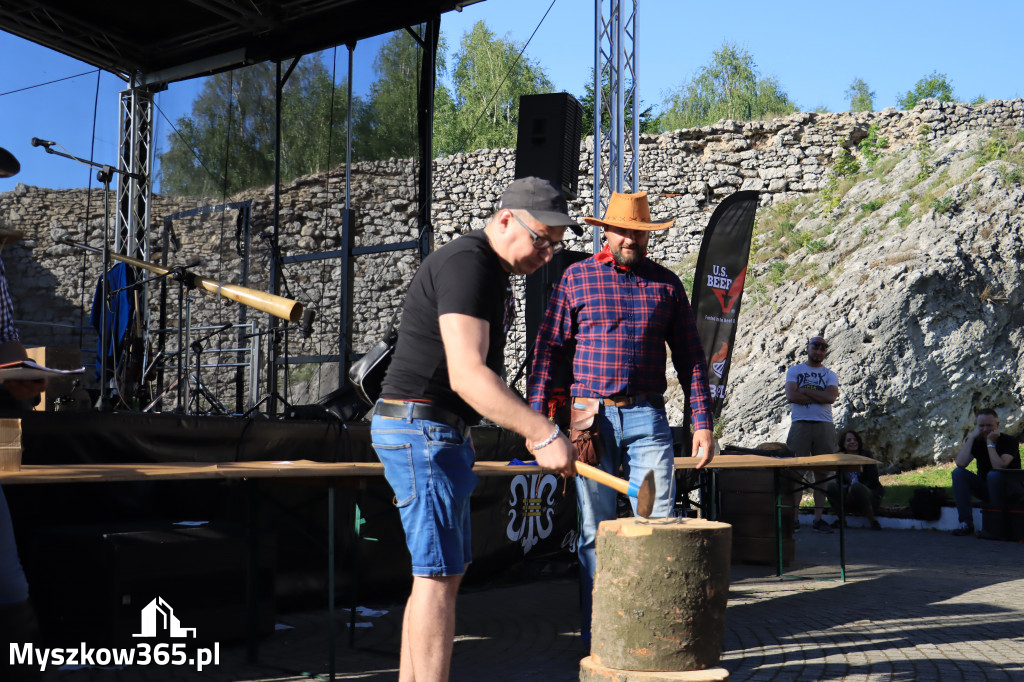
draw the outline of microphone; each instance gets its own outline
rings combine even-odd
[[[36,147],[43,146],[48,147],[57,143],[53,141],[44,140],[34,137],[31,140],[31,146]]]
[[[312,326],[316,315],[316,311],[312,309],[306,309],[303,313],[301,321],[301,330],[303,338],[310,338],[312,331]]]

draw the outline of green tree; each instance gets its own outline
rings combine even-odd
[[[368,129],[364,132],[367,155],[372,159],[401,158],[416,158],[418,154],[418,133],[417,110],[422,51],[418,42],[408,31],[400,30],[392,33],[382,45],[374,60],[375,80],[369,91]]]
[[[934,71],[932,73],[919,80],[913,89],[909,90],[905,95],[897,100],[897,104],[901,110],[910,110],[921,100],[927,98],[934,98],[942,102],[956,101],[953,88],[945,74]]]
[[[593,71],[591,67],[590,77],[584,87],[584,93],[579,99],[582,110],[582,137],[593,134],[594,130],[595,93]],[[639,129],[641,133],[655,133],[659,131],[659,119],[653,115],[653,106],[649,106],[639,112]],[[606,120],[611,92],[610,75],[606,74],[602,88],[602,120]],[[633,112],[626,111],[625,130],[632,130],[633,120]],[[643,107],[643,102],[639,101],[636,106]],[[627,82],[626,87],[627,91],[631,85]]]
[[[790,114],[797,108],[775,79],[760,76],[751,54],[733,44],[725,43],[714,55],[711,63],[701,68],[697,75],[664,100],[665,110],[661,117],[663,130],[701,126],[712,123],[724,118],[744,121]]]
[[[454,56],[451,74],[452,92],[435,93],[435,154],[446,154],[483,148],[506,148],[515,146],[517,133],[519,100],[520,95],[538,94],[551,91],[553,87],[544,70],[536,63],[521,54],[524,46],[511,40],[496,37],[483,21],[479,21],[462,37],[459,50]]]
[[[873,103],[876,93],[870,90],[866,82],[859,77],[854,79],[846,93],[847,98],[850,100],[850,111],[854,112],[873,111]]]
[[[269,61],[209,77],[193,104],[191,114],[174,123],[177,130],[169,135],[167,150],[159,155],[161,191],[168,194],[198,196],[230,195],[244,189],[272,184],[274,179],[275,105],[276,65]],[[322,170],[344,158],[347,104],[345,96],[334,96],[334,87],[325,65],[317,55],[302,58],[284,85],[282,96],[281,174],[284,181]],[[357,116],[362,104],[357,101],[355,105]],[[342,94],[346,87],[343,83],[337,88]]]

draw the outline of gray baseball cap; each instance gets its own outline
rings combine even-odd
[[[561,190],[550,181],[542,178],[530,176],[518,179],[512,182],[505,191],[499,205],[499,209],[519,209],[529,211],[534,218],[546,225],[555,226],[566,226],[578,236],[582,235],[583,230],[568,214],[567,200]]]

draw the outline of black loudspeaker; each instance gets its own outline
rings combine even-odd
[[[519,105],[519,118],[516,155],[515,178],[535,176],[550,180],[562,189],[567,198],[573,199],[578,196],[579,165],[582,130],[582,105],[568,92],[520,96]]]

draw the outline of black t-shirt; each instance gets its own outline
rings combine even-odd
[[[425,399],[458,414],[469,423],[478,423],[479,417],[451,388],[444,349],[439,327],[439,315],[457,313],[486,320],[489,324],[489,342],[486,365],[500,375],[504,368],[505,310],[509,278],[483,231],[476,229],[443,246],[425,259],[411,282],[406,298],[396,347],[382,387],[382,397],[393,399]]]
[[[995,450],[1000,454],[1013,454],[1013,459],[1006,469],[1021,469],[1021,463],[1017,439],[1004,433],[997,438]],[[987,440],[980,436],[973,441],[971,452],[977,463],[978,474],[984,477],[992,469],[990,457],[988,453]]]

